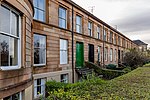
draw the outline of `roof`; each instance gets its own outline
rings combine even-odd
[[[133,40],[134,43],[138,45],[149,45],[140,40]]]

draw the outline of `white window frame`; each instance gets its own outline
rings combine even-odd
[[[38,18],[35,18],[35,15],[33,18],[37,20],[45,22],[46,18],[46,0],[43,0],[45,8],[44,6],[44,10],[41,8],[33,6],[35,7],[33,8],[39,10],[37,11],[42,11],[44,13],[43,18],[45,19],[41,20],[39,18],[39,13],[38,16],[37,14]],[[36,1],[38,2],[38,0],[34,0]],[[34,1],[33,2],[34,5]],[[36,4],[38,5],[40,4]]]
[[[10,33],[11,33],[11,22],[12,12],[16,14],[17,16],[18,14],[18,25],[19,23],[18,28],[19,26],[18,31],[18,37],[11,34],[5,32],[0,31],[0,34],[10,37],[12,37],[18,39],[18,65],[16,66],[0,66],[0,69],[3,70],[11,70],[20,69],[21,67],[21,17],[19,13],[17,11],[10,7],[4,4],[0,5],[0,10],[2,5],[3,6],[10,10]],[[0,14],[1,16],[1,12]]]
[[[103,38],[104,41],[107,41],[107,33],[106,29],[104,29],[104,33]]]
[[[34,33],[34,35],[38,35],[38,36],[45,36],[45,63],[42,64],[33,64],[33,66],[45,66],[47,62],[47,60],[46,60],[46,55],[47,53],[46,52],[47,52],[47,48],[46,47],[47,47],[46,36],[45,35],[37,34],[37,33]],[[34,63],[34,41],[33,41],[33,63]],[[34,37],[33,37],[34,38]],[[34,40],[34,39],[33,40]]]
[[[113,32],[110,31],[110,43],[113,43]]]
[[[101,62],[101,46],[98,46],[98,62]]]
[[[39,79],[36,79],[34,80],[34,98],[39,98],[40,96],[44,96],[45,97],[45,89],[46,89],[45,84],[46,84],[46,78],[39,78]],[[38,95],[37,93],[37,88],[39,86],[41,87],[41,91],[42,93]],[[37,85],[37,80],[41,80],[41,84],[40,85]],[[42,89],[43,88],[43,90]],[[43,91],[43,92],[42,91]]]
[[[10,97],[10,100],[14,100],[12,98],[13,95],[18,94],[19,94],[19,100],[23,100],[22,92],[19,92],[12,95],[7,97]],[[4,99],[7,98],[6,96]]]
[[[116,46],[117,43],[116,34],[114,34],[114,41],[113,41]]]
[[[76,15],[76,31],[77,33],[82,33],[82,17],[78,15]],[[80,24],[77,24],[77,17],[80,18]],[[80,28],[79,32],[77,30],[77,26],[81,27]]]
[[[61,6],[59,6],[58,11],[58,23],[59,25],[57,25],[61,28],[67,29],[67,9]],[[65,18],[65,19],[59,16],[60,12],[60,8],[61,9],[65,10],[66,13]],[[60,26],[59,19],[60,20],[65,20],[65,27]]]
[[[66,74],[61,74],[60,78],[63,77],[64,79],[61,79],[60,82],[67,83],[69,83],[69,74],[68,73]],[[65,75],[65,78],[64,77]]]
[[[92,22],[90,21],[88,21],[88,32],[89,36],[92,36]],[[90,32],[90,33],[89,34],[89,32]]]
[[[100,39],[101,37],[100,38],[101,34],[100,35],[101,31],[100,33],[100,28],[101,27],[97,26],[97,38]]]
[[[108,49],[109,48],[105,47],[104,55],[105,59],[105,61],[108,61]]]
[[[113,49],[111,47],[110,52],[110,60],[112,63],[113,59]]]
[[[68,40],[62,39],[60,39],[60,64],[68,64],[68,44]],[[64,51],[67,53],[66,62],[63,62],[61,58],[61,52]],[[61,49],[61,42],[66,42],[67,44],[66,45],[67,47],[65,49]],[[64,59],[65,59],[65,58],[64,57]]]

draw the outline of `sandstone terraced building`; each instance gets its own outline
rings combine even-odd
[[[77,81],[79,77],[75,70],[83,67],[85,61],[89,61],[95,63],[97,62],[103,65],[111,64],[115,64],[122,63],[123,55],[128,49],[135,48],[139,47],[131,40],[120,32],[98,18],[70,0],[5,0],[0,0],[0,99],[5,100],[13,100],[18,97],[19,98],[15,100],[31,100],[35,99],[39,97],[39,93],[45,96],[45,82],[48,80],[54,80],[62,82],[72,82]]]

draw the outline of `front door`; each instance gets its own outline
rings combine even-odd
[[[84,47],[83,43],[77,42],[76,45],[76,68],[82,68],[84,64]]]
[[[118,50],[118,63],[120,63],[120,50]]]
[[[89,62],[93,62],[94,64],[94,45],[90,44],[89,45],[89,55],[88,53],[89,57]]]

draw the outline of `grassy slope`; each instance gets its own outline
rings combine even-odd
[[[112,90],[110,90],[112,93],[121,97],[131,99],[150,99],[150,67],[141,67],[133,71],[132,72],[122,76],[115,79],[111,80],[109,84],[112,84],[113,87]]]
[[[86,95],[90,95],[90,99],[93,100],[93,99],[96,100],[102,99],[103,100],[122,100],[150,100],[150,67],[141,67],[129,73],[114,79],[106,82],[107,83],[101,84],[93,84],[86,86],[86,85],[80,89],[76,90],[76,93],[80,94],[80,96],[81,98],[85,96]]]

